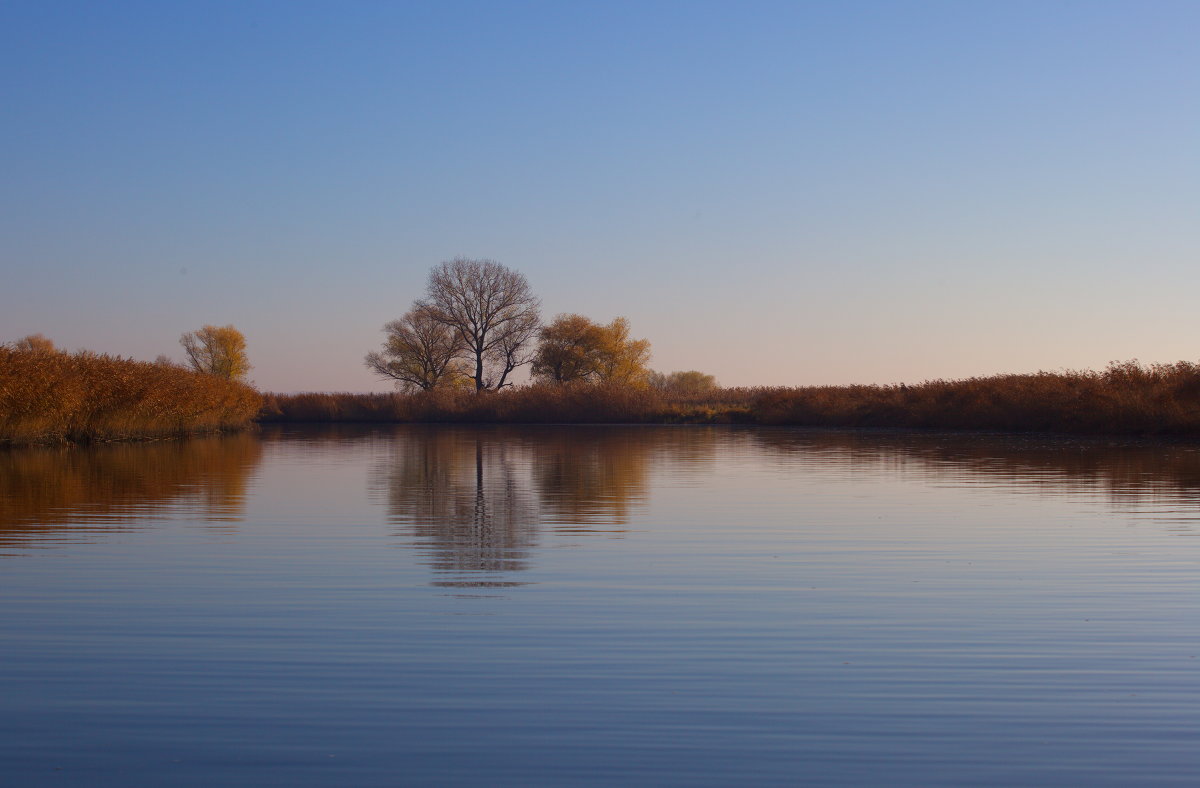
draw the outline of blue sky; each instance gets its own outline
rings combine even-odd
[[[1200,47],[1200,4],[1192,2],[561,3],[64,3],[0,2],[0,342],[39,331],[65,346],[143,358],[181,354],[177,337],[206,323],[235,324],[247,335],[256,383],[268,390],[387,390],[361,364],[382,339],[380,328],[421,295],[430,266],[456,256],[492,258],[526,273],[547,314],[577,311],[604,322],[623,314],[652,345],[657,370],[702,369],[729,385],[893,382],[1041,369],[1100,367],[1112,359],[1200,359]]]

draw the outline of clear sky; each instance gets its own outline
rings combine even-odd
[[[361,363],[382,339],[381,327],[421,295],[430,266],[456,256],[491,258],[524,272],[543,301],[545,316],[576,311],[603,322],[623,314],[653,346],[656,370],[701,369],[728,385],[893,382],[1046,369],[1101,367],[1112,359],[1200,360],[1200,2],[578,2],[2,2],[0,10],[0,342],[40,331],[61,345],[141,358],[182,357],[178,336],[206,324],[234,324],[246,334],[257,385],[267,390],[387,390]]]

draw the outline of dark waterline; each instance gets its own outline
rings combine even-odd
[[[1060,785],[1194,784],[1200,765],[1200,453],[1195,446],[1020,438],[687,427],[356,427],[345,425],[157,444],[0,452],[0,783],[7,785],[727,785],[731,784]]]

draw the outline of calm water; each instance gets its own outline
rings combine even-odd
[[[95,449],[0,451],[0,783],[11,785],[165,786],[266,785],[1139,785],[1200,783],[1200,452],[1196,447],[1024,439],[707,428],[402,428],[291,429],[259,435]]]

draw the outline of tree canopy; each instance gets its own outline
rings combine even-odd
[[[426,299],[415,306],[428,311],[432,319],[455,332],[462,344],[462,354],[469,363],[468,373],[477,391],[502,388],[514,369],[531,361],[533,340],[540,325],[540,302],[534,295],[524,275],[493,260],[458,258],[434,267],[430,274]]]
[[[383,329],[386,334],[382,351],[367,353],[365,364],[379,376],[394,380],[402,390],[429,390],[437,387],[456,386],[470,383],[467,363],[462,357],[466,347],[457,331],[436,319],[429,308],[418,306],[400,318],[386,324]]]
[[[52,340],[39,333],[34,333],[21,338],[14,343],[14,349],[21,352],[40,353],[50,353],[59,352]]]
[[[199,330],[181,335],[180,343],[184,349],[189,363],[193,370],[231,380],[242,380],[251,368],[246,352],[246,342],[242,333],[232,325],[220,326],[205,325]]]
[[[576,314],[561,314],[551,323],[543,327],[539,333],[539,343],[531,371],[534,378],[548,382],[565,383],[573,381],[641,383],[648,372],[646,364],[650,357],[650,344],[648,340],[629,338],[629,322],[621,316],[606,325],[598,324],[584,316]]]
[[[672,394],[681,395],[695,395],[709,393],[717,388],[717,381],[713,375],[694,370],[687,371],[677,371],[666,374],[659,372],[651,372],[648,377],[648,383],[653,387]]]

